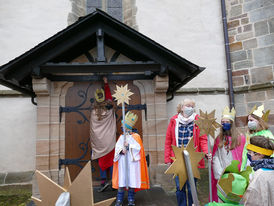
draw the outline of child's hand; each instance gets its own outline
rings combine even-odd
[[[212,159],[212,154],[211,153],[207,153],[206,156],[207,159],[211,161]]]
[[[127,151],[125,147],[122,151],[123,154],[126,154],[127,152]]]

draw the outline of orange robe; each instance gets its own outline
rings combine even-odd
[[[149,179],[147,165],[144,149],[141,138],[140,137],[137,133],[131,133],[132,136],[135,140],[140,146],[141,147],[140,152],[140,167],[141,183],[141,187],[139,188],[135,188],[135,192],[140,190],[149,189]],[[113,168],[112,183],[112,187],[116,189],[120,188],[119,187],[119,176],[118,161],[117,161],[113,163]]]

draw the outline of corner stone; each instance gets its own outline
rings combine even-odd
[[[260,21],[262,22],[257,22],[254,24],[255,32],[255,36],[259,36],[264,35],[268,33],[268,28],[267,21]]]
[[[246,51],[235,51],[237,52],[232,52],[231,55],[231,61],[234,62],[245,60],[247,59],[247,55]]]
[[[237,16],[242,14],[242,5],[239,5],[231,7],[231,9],[230,13],[231,17]]]
[[[274,64],[274,57],[273,59],[274,53],[274,46],[270,46],[270,47],[261,48],[257,49],[254,49],[253,54],[254,54],[254,58],[255,66],[262,66],[267,65]]]
[[[31,171],[26,171],[28,172],[14,172],[8,173],[6,177],[5,184],[20,183],[30,182],[32,179],[33,173],[35,172]]]
[[[251,74],[252,82],[253,84],[264,83],[268,82],[273,80],[273,74],[272,67],[263,67],[261,68],[251,69]]]
[[[270,33],[274,33],[274,18],[273,18],[268,21]]]
[[[253,39],[244,41],[243,44],[243,46],[245,50],[253,48],[256,48],[257,46],[257,39],[255,38]]]
[[[257,92],[250,92],[246,94],[245,95],[246,101],[247,103],[251,102],[260,101],[264,101],[265,99],[265,91],[259,91]]]
[[[238,43],[234,43],[230,44],[230,48],[231,52],[239,50],[243,49],[242,48],[242,42],[236,42]]]
[[[245,61],[237,62],[234,64],[234,69],[237,70],[247,68],[249,68],[253,66],[252,61],[248,60],[243,60]]]

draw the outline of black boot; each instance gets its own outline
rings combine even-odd
[[[98,192],[102,192],[106,190],[108,186],[109,188],[110,184],[110,183],[106,181],[102,184],[101,183],[101,187],[96,191]]]
[[[128,191],[128,206],[135,206],[135,194],[134,189],[130,188]]]

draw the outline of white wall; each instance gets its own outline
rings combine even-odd
[[[137,12],[137,24],[140,32],[190,61],[207,69],[184,87],[227,87],[226,66],[225,60],[224,45],[222,23],[220,1],[204,0],[136,0]]]
[[[0,0],[0,66],[17,57],[66,27],[68,14],[71,10],[71,2],[67,0]],[[0,154],[0,172],[15,172],[35,170],[35,155],[36,123],[36,108],[31,102],[30,98],[6,98],[0,97]],[[6,87],[0,86],[0,90],[6,90]]]
[[[67,26],[67,18],[68,14],[71,9],[71,4],[69,0],[4,0],[0,0],[0,58],[0,65],[4,64],[16,57],[24,53],[46,39],[63,29]]]
[[[208,112],[208,113],[216,109],[215,116],[217,122],[220,122],[223,109],[225,106],[229,106],[228,104],[229,100],[228,99],[228,95],[222,94],[218,95],[189,95],[175,96],[173,100],[168,102],[167,105],[167,111],[169,120],[173,115],[177,114],[177,106],[184,98],[188,98],[193,99],[196,103],[195,110],[199,115],[199,112],[200,108],[203,112]],[[218,103],[219,107],[216,107],[216,103]]]
[[[36,137],[36,106],[33,105],[30,98],[25,98],[19,97],[17,98],[0,98],[0,140],[0,172],[9,172],[30,171],[35,169],[35,159]]]

